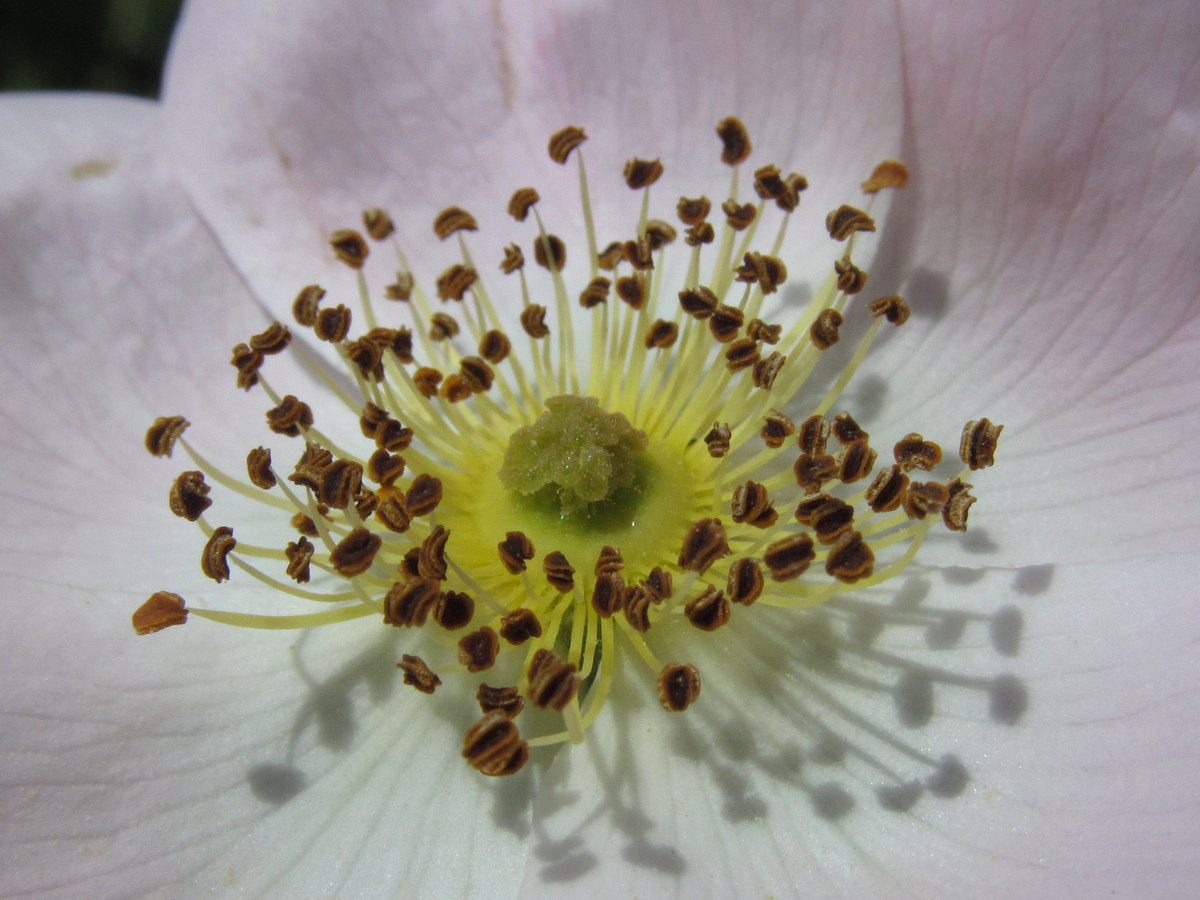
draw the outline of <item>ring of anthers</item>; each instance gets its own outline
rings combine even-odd
[[[550,138],[548,155],[557,164],[577,163],[589,275],[569,291],[566,243],[544,228],[535,188],[516,189],[507,210],[518,224],[534,219],[533,255],[546,280],[531,284],[520,245],[506,247],[498,267],[518,282],[527,353],[519,354],[468,247],[476,219],[458,206],[445,209],[432,224],[436,238],[457,243],[455,258],[436,279],[437,312],[404,259],[388,214],[375,208],[362,216],[366,235],[395,249],[398,273],[381,295],[406,306],[408,324],[380,325],[364,270],[371,251],[367,236],[346,228],[330,236],[331,252],[357,274],[358,310],[326,301],[323,287],[306,285],[292,303],[295,322],[335,348],[356,389],[329,383],[359,425],[365,449],[356,451],[322,431],[310,404],[267,385],[263,364],[293,341],[290,328],[277,322],[232,350],[237,386],[266,392],[269,431],[300,444],[291,472],[277,470],[271,448],[251,449],[242,478],[216,468],[182,437],[188,423],[181,415],[158,418],[145,437],[150,453],[168,458],[180,444],[196,466],[180,474],[169,490],[170,510],[203,530],[202,572],[216,584],[231,579],[231,565],[275,592],[319,605],[319,611],[278,616],[188,606],[176,593],[156,592],[132,617],[139,635],[186,622],[189,615],[256,628],[308,628],[372,615],[398,630],[406,651],[398,663],[406,683],[430,695],[446,680],[476,679],[480,720],[465,733],[462,754],[481,774],[506,776],[523,768],[532,747],[582,740],[606,699],[623,647],[650,667],[665,711],[682,712],[698,700],[702,680],[696,666],[672,659],[688,636],[725,627],[737,606],[807,607],[893,577],[908,565],[933,521],[964,531],[973,499],[964,474],[991,465],[1001,428],[982,418],[968,423],[960,439],[961,472],[941,480],[915,480],[943,463],[940,446],[915,432],[902,436],[879,465],[867,433],[848,413],[829,414],[883,321],[902,326],[909,312],[901,296],[883,296],[865,304],[871,320],[856,351],[819,404],[797,419],[784,412],[839,335],[869,275],[851,261],[856,239],[875,230],[870,204],[880,190],[904,187],[909,174],[899,162],[883,162],[863,185],[867,209],[843,205],[825,218],[830,238],[840,246],[825,283],[806,304],[781,302],[786,322],[766,321],[767,302],[788,280],[780,247],[808,181],[769,164],[753,171],[754,199],[738,198],[738,175],[752,148],[743,123],[730,117],[716,128],[733,181],[714,224],[707,196],[678,199],[687,269],[672,287],[662,283],[678,227],[649,215],[650,188],[664,172],[660,160],[629,160],[623,178],[642,198],[637,227],[601,249],[597,246],[578,127],[567,127]],[[210,482],[267,507],[289,525],[289,537],[278,545],[240,543],[230,526],[209,524]],[[782,213],[773,244],[755,250],[754,239],[772,204]],[[540,292],[551,298],[552,310],[530,299]],[[350,334],[361,313],[367,328]],[[279,566],[273,575],[254,560]]]

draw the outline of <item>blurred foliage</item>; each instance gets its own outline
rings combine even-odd
[[[118,92],[153,97],[158,95],[165,52],[183,0],[0,0],[0,90],[88,90]]]

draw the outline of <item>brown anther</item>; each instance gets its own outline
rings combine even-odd
[[[731,516],[736,523],[749,525],[759,528],[767,528],[773,526],[779,517],[764,485],[749,480],[734,489],[731,501]]]
[[[712,243],[715,238],[715,230],[711,223],[707,222],[702,222],[686,229],[684,236],[685,243],[689,246],[694,247]]]
[[[736,338],[744,320],[744,313],[738,308],[722,304],[715,309],[708,320],[710,332],[719,343],[729,343]]]
[[[194,523],[212,504],[212,500],[207,497],[211,487],[205,482],[203,472],[192,470],[181,473],[174,482],[169,492],[169,507],[172,513]]]
[[[752,251],[745,254],[743,265],[736,269],[737,280],[744,283],[752,283],[757,282],[764,294],[774,293],[787,279],[787,267],[779,258]]]
[[[873,194],[885,188],[894,188],[899,189],[907,186],[909,175],[907,168],[903,163],[893,160],[885,160],[876,166],[868,180],[862,183],[861,187],[865,194]]]
[[[439,312],[431,315],[429,335],[433,341],[442,341],[455,337],[459,332],[459,326],[457,322],[451,315]]]
[[[326,295],[326,291],[318,285],[308,285],[300,290],[293,303],[292,311],[294,319],[303,327],[312,327],[316,323],[320,300]]]
[[[601,550],[594,568],[594,575],[599,576],[605,574],[614,574],[624,569],[624,561],[619,549],[609,545],[604,545]]]
[[[201,557],[201,568],[205,575],[219,583],[231,577],[227,559],[229,554],[236,546],[237,542],[233,537],[233,530],[226,526],[218,526],[213,532],[206,544]]]
[[[731,430],[728,424],[715,422],[711,430],[705,435],[704,440],[707,446],[709,455],[714,458],[721,458],[729,452],[730,446]]]
[[[843,413],[835,418],[832,428],[833,435],[842,445],[846,445],[868,441],[869,435],[853,418],[849,413]]]
[[[423,578],[441,581],[446,580],[447,566],[445,555],[445,548],[450,532],[441,525],[437,525],[421,544],[418,559],[418,573]]]
[[[794,514],[795,519],[802,525],[812,525],[812,515],[824,504],[834,499],[829,493],[820,492],[808,496],[800,502]]]
[[[651,251],[656,251],[673,242],[677,236],[677,231],[673,226],[661,219],[651,219],[646,224],[646,235]]]
[[[433,694],[436,688],[442,684],[440,679],[420,657],[403,653],[401,662],[396,665],[405,672],[403,682],[412,686],[422,693]]]
[[[707,518],[698,522],[690,528],[685,538],[678,562],[680,568],[695,571],[702,575],[714,562],[730,553],[725,530],[721,522],[715,518]]]
[[[580,306],[589,309],[607,301],[608,294],[611,287],[611,280],[605,277],[599,276],[591,280],[589,284],[581,293],[579,299]]]
[[[552,234],[546,234],[535,239],[534,245],[535,259],[536,263],[549,271],[558,272],[564,268],[566,260],[566,246],[560,238]]]
[[[382,538],[360,526],[354,529],[335,546],[331,554],[330,561],[336,571],[344,577],[352,577],[361,574],[369,569],[382,543]]]
[[[960,444],[960,459],[974,471],[992,466],[999,436],[1004,426],[996,426],[986,418],[969,421],[962,432]]]
[[[436,284],[438,297],[444,302],[451,301],[462,301],[464,294],[478,281],[478,273],[472,268],[459,263],[448,268],[438,277]]]
[[[290,520],[292,527],[305,536],[312,537],[318,536],[319,532],[317,527],[312,518],[302,513],[295,513]]]
[[[390,331],[391,339],[387,345],[401,363],[409,364],[414,361],[412,350],[413,340],[412,332],[406,327],[402,326]],[[367,336],[378,342],[382,342],[376,336],[384,329],[377,328],[370,331]]]
[[[179,595],[168,592],[156,592],[132,614],[132,625],[138,635],[151,634],[172,626],[181,625],[187,623],[188,613],[184,600]]]
[[[963,483],[960,479],[955,479],[947,485],[948,495],[946,502],[942,509],[943,521],[948,529],[956,531],[966,531],[969,509],[976,499],[969,492],[973,485]]]
[[[868,504],[874,512],[886,512],[898,509],[902,502],[909,483],[908,477],[903,474],[899,465],[895,465],[879,471],[872,483],[867,489],[865,495]]]
[[[614,270],[620,262],[624,260],[624,251],[622,242],[614,241],[608,245],[604,250],[598,253],[597,263],[599,268],[608,271]]]
[[[747,338],[773,345],[779,342],[782,329],[779,324],[767,324],[762,320],[755,317],[746,327]]]
[[[723,144],[723,148],[721,157],[722,161],[731,166],[735,166],[744,161],[750,155],[752,148],[746,127],[740,120],[734,117],[728,117],[721,120],[716,127],[716,131]]]
[[[439,371],[431,367],[421,367],[414,372],[412,377],[415,385],[424,397],[431,398],[437,395],[439,385],[443,377]]]
[[[501,621],[500,635],[511,645],[518,646],[532,639],[541,637],[543,632],[541,624],[535,613],[530,609],[519,608],[505,615]]]
[[[571,152],[588,138],[582,128],[575,126],[567,126],[554,134],[550,139],[548,147],[550,158],[558,164],[565,164]]]
[[[837,461],[831,456],[824,454],[812,454],[804,453],[799,457],[794,465],[794,473],[798,485],[808,492],[815,492],[820,490],[823,483],[837,476],[838,468]]]
[[[366,475],[373,481],[382,486],[391,486],[394,482],[405,470],[405,460],[400,456],[389,453],[386,449],[380,448],[375,451],[369,459],[366,468]]]
[[[677,214],[682,223],[688,226],[694,226],[698,225],[706,220],[711,210],[711,204],[707,197],[703,196],[693,199],[681,197],[677,205]]]
[[[796,512],[797,521],[801,519],[802,511],[806,513],[807,521],[821,543],[827,545],[834,543],[846,532],[852,529],[854,512],[853,506],[838,498],[823,495],[823,502],[813,504],[811,500],[802,501]]]
[[[722,203],[722,209],[726,216],[727,224],[735,231],[740,232],[749,227],[755,220],[757,213],[757,209],[753,203],[739,204],[730,198]]]
[[[487,625],[464,636],[458,643],[458,660],[472,672],[479,672],[489,669],[495,662],[499,648],[499,639],[495,631]]]
[[[376,426],[371,435],[378,448],[390,451],[403,451],[411,444],[413,437],[413,431],[396,420],[389,418]]]
[[[369,254],[369,247],[366,241],[360,233],[351,229],[341,229],[334,232],[329,239],[329,243],[338,259],[348,266],[354,269],[361,269]]]
[[[625,584],[621,576],[614,572],[605,572],[597,575],[591,598],[592,607],[601,618],[608,618],[620,611],[624,607],[626,589]]]
[[[909,308],[906,301],[900,295],[891,295],[868,302],[867,307],[873,317],[883,316],[892,324],[899,326],[906,322],[910,314]]]
[[[810,417],[800,426],[798,437],[798,445],[802,453],[816,456],[823,455],[825,452],[830,431],[829,421],[819,414]]]
[[[419,568],[419,561],[420,551],[419,547],[413,547],[406,552],[397,566],[397,570],[405,580],[412,580],[420,577]]]
[[[854,483],[868,476],[874,467],[877,456],[876,451],[870,448],[866,441],[860,441],[846,446],[838,458],[838,477],[843,483],[848,484]]]
[[[768,447],[776,449],[782,446],[785,442],[795,431],[795,425],[791,419],[778,410],[772,409],[765,417],[763,426],[760,430],[760,435]]]
[[[560,593],[568,593],[574,589],[574,569],[569,563],[564,554],[559,551],[553,551],[546,556],[543,561],[543,571],[549,584]]]
[[[276,479],[271,467],[271,451],[261,446],[250,451],[247,457],[247,471],[249,480],[256,486],[267,491],[276,485]]]
[[[635,158],[627,161],[624,170],[624,177],[627,184],[630,188],[636,190],[648,187],[657,181],[663,173],[663,167],[659,159],[645,160]]]
[[[440,582],[432,578],[418,578],[404,582],[394,583],[385,596],[383,623],[399,627],[418,627],[423,625],[428,615],[436,604],[440,590]]]
[[[267,424],[273,432],[286,436],[295,437],[299,435],[302,429],[313,425],[314,420],[310,407],[291,394],[284,397],[278,406],[274,407],[266,413]]]
[[[819,350],[825,350],[837,343],[840,339],[839,329],[845,320],[839,311],[829,308],[821,311],[811,327],[810,332],[812,342]]]
[[[727,580],[726,590],[731,602],[749,606],[758,599],[765,587],[765,580],[761,566],[757,560],[748,557],[744,557],[737,560],[731,565]]]
[[[680,291],[678,295],[681,306],[685,313],[698,320],[705,320],[712,316],[719,305],[719,300],[712,290],[702,285],[693,290],[689,289]]]
[[[250,348],[265,355],[272,355],[284,351],[291,341],[291,334],[288,328],[276,320],[262,332],[249,338]]]
[[[476,698],[484,714],[497,710],[510,719],[515,719],[524,708],[524,701],[520,696],[517,686],[501,687],[493,687],[482,683],[477,690]]]
[[[864,288],[869,274],[852,263],[849,258],[835,259],[834,266],[837,276],[837,288],[846,294],[851,295],[857,294]]]
[[[145,448],[154,456],[167,457],[171,456],[176,441],[190,424],[183,416],[158,417],[153,424],[147,431],[145,438]]]
[[[442,498],[443,490],[441,481],[435,477],[428,474],[421,474],[416,477],[406,493],[405,500],[405,505],[411,515],[415,518],[427,515],[435,510]]]
[[[645,303],[647,292],[645,281],[639,273],[634,275],[621,277],[616,281],[615,288],[618,297],[632,308],[639,311]]]
[[[288,562],[286,569],[288,576],[299,583],[307,583],[310,579],[310,564],[315,548],[313,544],[305,537],[301,536],[299,542],[289,542],[285,551]]]
[[[470,383],[460,374],[455,373],[448,376],[442,384],[439,393],[443,397],[452,403],[462,402],[470,397],[473,393]]]
[[[523,310],[520,317],[521,324],[527,335],[535,340],[548,336],[550,332],[549,326],[544,323],[546,308],[536,304],[532,304]]]
[[[364,338],[351,342],[347,342],[343,348],[348,359],[358,367],[364,380],[383,381],[384,373],[382,362],[383,356],[383,347],[370,339]]]
[[[494,711],[486,714],[481,721],[469,728],[465,734],[462,754],[476,770],[485,775],[497,777],[514,774],[526,763],[529,754],[528,742],[521,740],[516,725],[501,711]]]
[[[531,208],[540,200],[540,196],[534,187],[516,189],[508,204],[507,211],[517,222],[525,222]]]
[[[504,257],[499,266],[501,270],[504,274],[510,274],[523,268],[525,263],[525,259],[522,250],[516,243],[512,243],[504,248]]]
[[[730,604],[724,593],[715,587],[707,586],[702,593],[687,604],[684,611],[685,615],[694,626],[705,631],[714,631],[728,622],[732,613]]]
[[[538,650],[534,655],[527,672],[529,685],[527,695],[534,706],[541,709],[550,708],[560,711],[564,709],[576,695],[581,684],[581,679],[577,674],[575,665],[567,662],[551,651],[543,648]]]
[[[410,300],[415,283],[414,277],[410,271],[397,271],[394,283],[385,286],[385,297],[390,300],[405,302]]]
[[[460,231],[477,231],[478,227],[476,221],[472,215],[459,207],[449,207],[438,214],[433,225],[434,232],[439,239],[444,241],[452,235]]]
[[[497,364],[505,360],[511,351],[511,342],[503,332],[498,330],[491,330],[486,333],[480,341],[479,350],[480,356],[493,364]]]
[[[854,583],[873,574],[874,555],[858,531],[851,531],[842,535],[830,550],[826,559],[825,568],[827,574],[844,583]]]
[[[942,451],[939,445],[931,441],[926,441],[919,433],[910,433],[894,445],[894,456],[896,461],[906,473],[915,469],[930,471],[942,461]]]
[[[382,241],[395,232],[395,226],[389,214],[383,208],[371,208],[363,211],[362,216],[364,227],[370,237],[377,241]]]
[[[623,258],[636,270],[643,272],[653,270],[654,266],[652,245],[648,236],[642,236],[635,240],[625,241],[622,245]]]
[[[678,326],[674,323],[658,318],[648,329],[644,342],[646,349],[665,349],[674,345],[678,337]]]
[[[633,585],[625,588],[621,601],[626,620],[633,629],[639,633],[646,633],[650,627],[649,611],[652,606],[659,601],[644,585]]]
[[[786,212],[791,212],[800,204],[799,192],[808,188],[807,180],[794,172],[785,178],[775,165],[767,165],[755,171],[754,189],[760,198],[774,200],[778,208]]]
[[[382,490],[376,495],[380,497],[380,501],[374,513],[375,519],[391,531],[397,533],[406,533],[411,525],[412,516],[404,505],[403,496],[392,490]]]
[[[750,337],[736,339],[729,343],[724,355],[726,359],[726,368],[733,373],[754,366],[760,359],[759,343]]]
[[[848,205],[843,205],[829,213],[826,219],[826,226],[830,236],[836,240],[843,241],[856,232],[875,232],[875,224],[873,219],[864,212]]]
[[[360,485],[359,490],[354,494],[353,499],[354,505],[360,519],[367,519],[376,511],[382,499],[379,495],[368,488],[364,486]]]
[[[753,369],[753,382],[756,387],[765,390],[770,390],[787,359],[787,357],[777,352],[772,352],[769,356],[756,363]]]
[[[673,592],[673,580],[670,572],[660,566],[655,566],[640,585],[652,595],[653,602],[657,603],[672,596]]]
[[[659,674],[657,682],[660,705],[667,711],[682,712],[698,699],[701,688],[700,673],[693,665],[671,662],[666,665]]]
[[[526,570],[526,562],[534,557],[535,551],[533,543],[523,532],[517,531],[507,532],[505,540],[498,543],[497,547],[501,563],[510,574],[516,575]]]
[[[238,370],[237,387],[247,391],[259,382],[258,371],[265,360],[261,352],[251,349],[246,343],[239,343],[233,348],[232,353],[231,364]]]
[[[911,482],[903,496],[902,502],[906,515],[911,519],[923,519],[929,515],[936,515],[942,511],[949,498],[949,492],[946,486],[937,482]]]
[[[437,602],[432,611],[432,616],[435,622],[444,629],[450,631],[457,630],[469,624],[474,615],[475,606],[472,598],[463,592],[445,591],[440,594]]]
[[[349,331],[351,323],[351,311],[345,306],[340,304],[335,307],[322,309],[318,312],[314,328],[314,333],[319,339],[333,343],[338,343],[345,339]]]
[[[492,369],[482,358],[474,356],[465,356],[460,361],[460,372],[463,378],[467,380],[473,393],[482,393],[491,389],[494,379],[494,374]]]
[[[770,573],[772,579],[781,582],[795,579],[804,573],[815,556],[812,539],[806,534],[796,534],[772,543],[766,549],[763,555],[763,561]]]

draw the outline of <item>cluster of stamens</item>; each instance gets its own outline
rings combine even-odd
[[[403,681],[424,693],[486,673],[474,693],[483,717],[465,733],[463,756],[484,775],[518,772],[535,746],[581,740],[602,706],[625,650],[650,667],[665,711],[684,711],[701,695],[700,671],[685,661],[687,641],[727,625],[737,606],[809,607],[893,577],[908,565],[934,521],[964,531],[973,499],[964,474],[991,465],[1000,429],[985,418],[968,423],[960,440],[961,472],[943,480],[916,480],[942,464],[942,448],[914,432],[899,438],[885,463],[850,413],[829,414],[883,321],[903,325],[909,308],[899,295],[865,303],[870,322],[850,363],[807,417],[795,420],[785,410],[845,327],[868,275],[850,258],[858,235],[876,230],[870,211],[844,204],[825,218],[829,236],[844,247],[811,302],[794,305],[777,324],[763,312],[789,278],[781,247],[808,180],[768,164],[754,171],[755,200],[738,199],[738,175],[751,149],[745,127],[732,117],[716,128],[734,178],[717,223],[708,197],[679,198],[686,266],[666,264],[677,227],[649,216],[650,190],[664,172],[660,160],[631,159],[624,168],[626,185],[643,196],[636,228],[598,248],[577,127],[553,135],[548,154],[559,165],[577,159],[587,237],[586,267],[567,268],[567,243],[544,228],[535,188],[516,189],[507,210],[518,224],[534,218],[533,260],[547,274],[535,283],[517,242],[505,247],[497,267],[519,283],[520,311],[492,298],[467,246],[477,220],[463,208],[448,207],[433,222],[435,236],[458,243],[458,257],[435,276],[437,311],[396,243],[392,221],[381,209],[364,212],[364,231],[339,230],[329,238],[333,254],[356,273],[358,308],[327,302],[325,288],[306,285],[292,303],[295,323],[334,348],[356,389],[329,384],[357,422],[365,448],[357,451],[325,429],[325,413],[266,383],[266,358],[289,349],[293,333],[279,321],[232,350],[237,387],[265,391],[269,431],[296,442],[289,473],[263,445],[248,452],[244,479],[216,468],[181,436],[189,423],[180,416],[159,418],[147,433],[146,447],[160,457],[181,445],[197,467],[179,474],[168,494],[171,511],[203,529],[202,572],[215,583],[231,579],[231,564],[276,591],[322,605],[319,611],[277,616],[187,606],[177,594],[157,592],[132,617],[137,633],[152,633],[195,616],[252,628],[305,628],[370,616],[401,630]],[[288,528],[277,545],[240,543],[230,526],[209,524],[210,482],[269,507]],[[363,271],[372,252],[369,240],[394,245],[399,272],[378,296]],[[888,160],[862,186],[868,196],[906,184],[904,166]],[[783,214],[772,246],[756,250],[753,239],[772,204]],[[405,304],[407,324],[379,325],[375,305],[380,298]],[[529,350],[517,354],[507,322],[519,324]],[[279,567],[278,577],[254,563],[257,558]]]

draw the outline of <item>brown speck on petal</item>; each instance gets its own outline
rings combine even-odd
[[[746,160],[752,151],[752,145],[745,125],[737,117],[727,117],[718,123],[716,131],[723,144],[721,158],[727,165],[735,166]]]
[[[174,514],[194,523],[212,504],[212,500],[207,497],[211,489],[205,481],[203,473],[195,470],[182,472],[174,482],[169,492],[169,507]]]
[[[826,227],[831,237],[839,241],[844,241],[856,232],[875,232],[875,224],[873,219],[864,212],[848,205],[843,205],[829,213],[826,220]]]
[[[476,221],[471,214],[458,207],[449,207],[441,212],[436,218],[433,227],[436,236],[443,241],[452,235],[460,231],[477,231],[478,227]]]
[[[206,545],[201,555],[201,568],[205,575],[219,583],[229,579],[230,573],[227,558],[229,554],[236,546],[237,542],[234,538],[232,528],[225,526],[215,528]]]
[[[441,680],[428,666],[422,658],[408,654],[402,654],[402,661],[396,665],[404,671],[404,683],[412,686],[423,693],[433,694],[436,688],[442,684]]]
[[[994,455],[998,442],[998,438],[1004,427],[995,425],[986,418],[968,422],[963,431],[960,443],[960,459],[974,471],[994,465]]]
[[[146,433],[145,440],[146,449],[154,456],[171,457],[175,442],[190,424],[183,416],[158,417]]]
[[[188,613],[184,601],[179,595],[169,592],[156,592],[132,614],[132,625],[137,635],[145,635],[157,632],[169,627],[187,623]]]
[[[885,160],[877,165],[868,180],[862,183],[861,187],[865,194],[873,194],[887,188],[901,189],[907,186],[909,175],[907,168],[903,163],[895,160]]]
[[[329,239],[329,243],[338,259],[353,269],[361,269],[369,254],[369,245],[359,232],[349,229],[341,229],[334,232]]]
[[[701,689],[700,674],[694,665],[671,662],[662,669],[657,680],[660,705],[668,711],[679,712],[686,710],[698,698]]]

